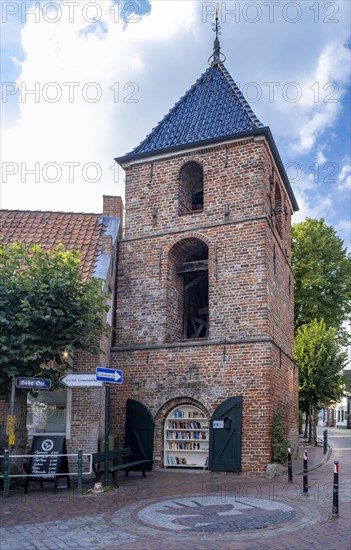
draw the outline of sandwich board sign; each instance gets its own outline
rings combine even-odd
[[[55,483],[54,488],[55,493],[60,476],[66,478],[68,488],[70,488],[69,470],[67,456],[60,456],[67,454],[66,441],[65,436],[58,436],[44,435],[42,436],[34,436],[31,451],[31,456],[29,464],[29,477],[26,478],[25,489],[26,494],[28,491],[29,481],[39,481],[42,487],[43,481],[52,481]]]

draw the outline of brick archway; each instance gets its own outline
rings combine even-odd
[[[183,404],[188,404],[193,405],[201,409],[208,418],[210,417],[210,413],[206,407],[202,403],[196,399],[188,396],[182,396],[174,398],[169,400],[162,405],[157,412],[154,417],[155,426],[159,426],[161,422],[162,424],[169,413],[172,409]]]
[[[163,255],[168,256],[173,247],[180,242],[189,239],[195,239],[201,241],[206,244],[209,250],[209,260],[214,250],[214,244],[211,239],[204,235],[198,231],[191,231],[189,232],[176,235],[172,238],[167,241],[167,246],[163,250]]]

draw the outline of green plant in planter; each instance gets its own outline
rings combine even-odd
[[[272,446],[272,462],[282,464],[286,461],[287,457],[287,449],[289,444],[286,435],[286,405],[280,405],[277,409],[273,421]]]

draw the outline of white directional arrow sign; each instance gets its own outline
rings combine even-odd
[[[123,373],[121,370],[105,368],[98,367],[97,369],[96,367],[96,378],[98,381],[105,382],[109,382],[121,384],[123,383]]]
[[[61,377],[60,380],[61,384],[62,384],[69,388],[88,387],[100,387],[104,384],[96,379],[96,373],[68,373]]]

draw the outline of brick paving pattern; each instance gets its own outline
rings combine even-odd
[[[61,549],[88,550],[187,550],[219,550],[230,549],[251,550],[312,549],[345,550],[350,548],[350,509],[351,495],[349,431],[334,430],[336,446],[327,462],[322,448],[309,448],[309,492],[307,498],[302,495],[302,475],[298,473],[302,456],[293,466],[294,476],[293,483],[289,484],[285,475],[273,479],[203,471],[165,470],[149,472],[146,480],[132,472],[129,478],[121,478],[119,488],[106,493],[78,495],[76,490],[60,489],[57,495],[52,495],[52,484],[44,484],[44,491],[36,483],[27,494],[13,490],[9,498],[1,500],[0,550],[57,550]],[[340,460],[339,518],[332,518],[333,460]],[[197,507],[201,514],[191,509],[189,515],[189,506]],[[164,524],[158,520],[161,516],[165,518]]]

